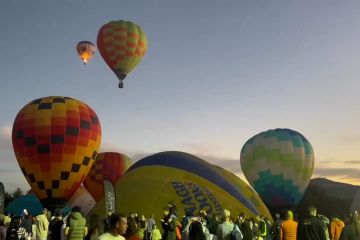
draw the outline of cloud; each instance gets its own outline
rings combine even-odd
[[[24,192],[26,192],[31,189],[30,185],[28,183],[25,178],[22,174],[21,172],[9,172],[5,173],[1,173],[0,181],[4,184],[5,190],[7,192],[11,193],[17,189],[18,188],[19,188]]]
[[[12,128],[10,125],[6,125],[0,128],[0,159],[1,169],[10,169],[14,166],[18,164],[17,163],[13,149],[12,144],[11,136]]]
[[[196,156],[210,163],[211,164],[219,166],[223,168],[236,174],[239,173],[241,173],[240,160],[227,157],[222,157],[214,155],[197,154]]]
[[[345,143],[350,144],[355,144],[360,142],[360,134],[355,134],[351,135],[345,136],[343,138]]]
[[[17,173],[21,172],[20,173],[22,176],[22,172],[20,171],[19,171],[19,167],[17,166],[14,168],[0,169],[0,174],[4,175],[5,174],[10,174]]]
[[[211,143],[207,142],[209,143],[184,143],[182,144],[186,150],[187,148],[189,152],[193,152],[203,154],[209,152],[209,150],[212,152],[223,152],[224,148],[224,146],[220,144],[216,143]]]
[[[332,180],[356,185],[360,184],[360,170],[358,167],[360,162],[359,160],[355,160],[341,161],[337,159],[332,160],[334,161],[329,162],[325,161],[325,162],[320,161],[315,163],[316,164],[312,178],[320,177],[327,178]]]
[[[327,176],[336,177],[355,178],[359,177],[360,175],[360,169],[350,168],[317,168],[316,170],[315,168],[314,174],[325,177]]]
[[[216,165],[225,169],[235,174],[239,174],[242,175],[242,173],[240,165],[240,161],[237,159],[230,158],[226,157],[222,157],[214,155],[200,154],[195,154],[187,152],[188,153],[193,155],[209,163],[209,164]],[[144,152],[138,151],[140,152],[132,152],[127,155],[135,162],[143,158],[151,155],[156,153],[150,153]]]
[[[130,152],[128,156],[134,161],[132,162],[136,162],[140,160],[141,160],[141,159],[154,154],[155,153],[150,153],[142,152],[138,151],[140,152]]]
[[[225,147],[218,144],[210,144],[187,143],[182,145],[181,150],[202,159],[213,165],[216,165],[225,169],[233,173],[245,181],[246,181],[241,169],[239,157],[229,157],[221,153]],[[360,163],[360,160],[352,160],[342,161],[335,159],[326,159],[323,161],[316,161],[315,166],[314,173],[312,178],[318,177],[322,177],[337,181],[353,184],[360,184],[360,169],[357,168]],[[6,163],[10,160],[12,166],[16,161],[11,144],[11,126],[3,126],[0,130],[0,155],[2,159],[6,159]],[[102,142],[99,152],[111,151],[120,152],[130,157],[134,163],[143,158],[158,152],[130,151],[126,151],[114,143],[108,142]],[[0,169],[0,175],[5,178],[5,175],[12,179],[12,175],[17,175],[17,178],[24,179],[20,170],[18,175],[14,173],[18,171],[16,164],[10,168],[12,169]],[[21,184],[26,187],[27,185],[26,181],[18,180],[20,185]],[[0,163],[4,163],[5,160],[0,159]],[[11,184],[10,179],[8,180],[9,184]],[[18,184],[13,184],[14,186]]]
[[[360,164],[360,160],[350,160],[346,161],[344,161],[341,163],[348,164]]]
[[[109,142],[102,142],[100,147],[99,152],[122,152],[121,148],[117,145]]]
[[[312,178],[318,177],[322,177],[342,182],[353,184],[360,184],[360,170],[357,165],[360,164],[360,160],[355,160],[341,161],[337,159],[333,159],[330,161],[322,161],[316,162],[316,164]],[[240,161],[237,159],[212,155],[200,154],[196,154],[196,156],[207,161],[212,164],[220,166],[233,173],[245,181],[245,178],[242,172],[240,165]]]
[[[184,143],[182,144],[186,150],[185,151],[202,159],[210,163],[221,167],[233,173],[238,174],[242,173],[240,165],[239,155],[235,158],[230,156],[234,154],[225,155],[224,152],[227,152],[226,146],[223,145],[216,142],[209,142],[205,143]]]
[[[12,142],[11,137],[12,127],[9,125],[7,125],[0,128],[0,150],[6,150],[13,151],[12,146]]]
[[[140,151],[126,151],[117,145],[109,142],[105,142],[101,144],[99,152],[116,152],[124,154],[130,158],[133,162],[133,163],[147,156],[154,154],[155,153],[151,153]]]

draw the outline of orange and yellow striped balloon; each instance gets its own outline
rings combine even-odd
[[[112,21],[102,26],[98,32],[97,41],[97,46],[102,57],[107,64],[114,72],[117,76],[120,82],[118,87],[122,88],[123,86],[122,80],[131,72],[142,59],[147,50],[147,38],[145,32],[135,23],[128,21],[118,20],[120,21]]]
[[[13,125],[12,138],[13,148],[20,167],[23,173],[30,185],[32,190],[42,202],[43,205],[51,209],[64,206],[66,202],[70,198],[80,185],[90,170],[99,148],[101,140],[101,130],[100,123],[96,114],[88,105],[78,100],[68,97],[50,96],[37,99],[32,101],[22,108],[17,115]]]

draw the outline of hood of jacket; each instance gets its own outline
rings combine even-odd
[[[336,218],[335,217],[332,221],[332,223],[339,227],[343,227],[344,225],[344,224],[340,219]]]
[[[82,213],[77,212],[73,212],[72,214],[71,212],[71,218],[77,220],[82,219],[83,218],[81,214]]]

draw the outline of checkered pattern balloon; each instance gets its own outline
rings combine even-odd
[[[259,133],[248,140],[244,145],[241,151],[240,161],[242,170],[249,183],[258,193],[269,207],[275,209],[293,207],[297,205],[301,199],[310,181],[313,172],[314,164],[314,151],[309,141],[300,133],[290,129],[275,129]]]
[[[114,72],[120,80],[124,79],[136,66],[141,61],[147,50],[147,38],[144,31],[136,24],[129,21],[118,20],[120,21],[112,21],[102,26],[98,32],[97,41],[97,46],[102,57],[107,64]]]
[[[85,178],[89,171],[97,154],[101,139],[101,130],[100,123],[96,114],[89,106],[82,102],[68,97],[50,96],[34,100],[21,109],[17,115],[13,125],[12,137],[12,141],[15,154],[21,169],[23,173],[30,185],[33,192],[37,195],[44,205],[50,208],[55,205],[63,205],[73,194]]]
[[[83,183],[86,188],[96,201],[101,200],[104,196],[104,187],[103,180],[108,180],[114,185],[125,173],[127,169],[131,166],[132,162],[130,158],[123,154],[115,152],[104,152],[98,154],[93,165],[92,166],[90,171]]]

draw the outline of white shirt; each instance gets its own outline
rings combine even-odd
[[[106,232],[108,233],[105,233],[101,235],[96,239],[101,240],[125,240],[125,238],[124,237],[120,235],[116,236],[114,236],[110,233]]]

